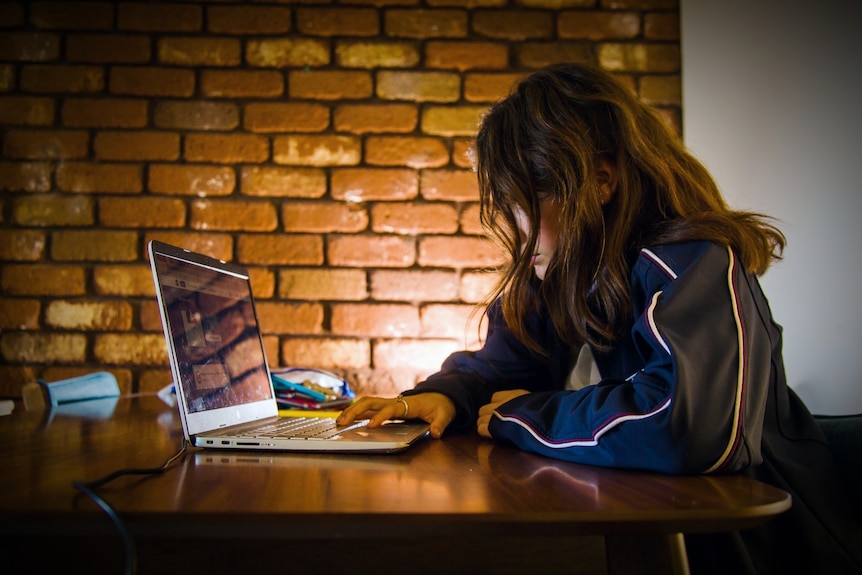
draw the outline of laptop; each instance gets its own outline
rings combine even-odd
[[[365,420],[349,426],[336,426],[334,416],[279,417],[277,401],[253,299],[248,271],[245,267],[156,241],[150,241],[148,249],[184,434],[192,445],[207,448],[252,450],[338,452],[374,452],[391,453],[403,450],[429,433],[425,422],[392,420],[377,428],[369,429]]]

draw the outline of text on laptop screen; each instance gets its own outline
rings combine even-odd
[[[190,412],[196,412],[264,400],[272,398],[265,358],[255,320],[248,279],[157,254],[156,262],[162,287],[162,297],[170,332],[178,362],[180,384]]]

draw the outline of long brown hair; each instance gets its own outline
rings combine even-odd
[[[545,351],[527,335],[526,320],[537,308],[531,258],[538,237],[540,202],[550,200],[559,206],[559,233],[556,251],[538,290],[559,335],[572,346],[588,343],[603,350],[617,338],[631,311],[628,277],[632,261],[641,247],[696,239],[714,241],[732,247],[750,273],[762,274],[774,259],[780,259],[785,243],[784,235],[762,214],[730,210],[706,168],[690,154],[663,118],[608,73],[584,64],[558,64],[541,69],[519,82],[508,97],[492,107],[483,119],[474,148],[480,191],[480,218],[487,231],[511,256],[492,298],[501,297],[504,318],[516,336],[537,353]],[[616,166],[617,186],[612,199],[603,206],[596,170],[598,159]],[[515,217],[518,208],[526,213],[532,230],[527,238],[520,238]]]

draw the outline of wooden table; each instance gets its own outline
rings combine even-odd
[[[167,471],[154,477],[127,476],[98,490],[125,521],[135,540],[140,573],[252,573],[271,569],[290,574],[332,573],[336,569],[354,573],[471,574],[686,573],[687,567],[681,534],[734,530],[754,526],[791,507],[788,493],[741,476],[681,477],[590,467],[542,458],[470,434],[425,441],[398,455],[343,455],[189,451]],[[65,572],[116,573],[122,569],[124,552],[116,529],[103,511],[72,487],[73,480],[92,481],[118,469],[157,466],[180,448],[182,433],[176,411],[154,396],[137,396],[95,404],[88,414],[58,411],[18,412],[0,419],[0,570],[9,573],[40,572],[57,565]]]

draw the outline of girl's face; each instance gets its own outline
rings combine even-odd
[[[559,229],[559,207],[557,203],[551,200],[545,200],[540,203],[540,222],[534,254],[530,254],[531,263],[538,278],[543,280],[555,251],[556,251]],[[526,242],[531,230],[529,219],[525,211],[521,207],[516,207],[515,215],[518,228],[522,241]]]

